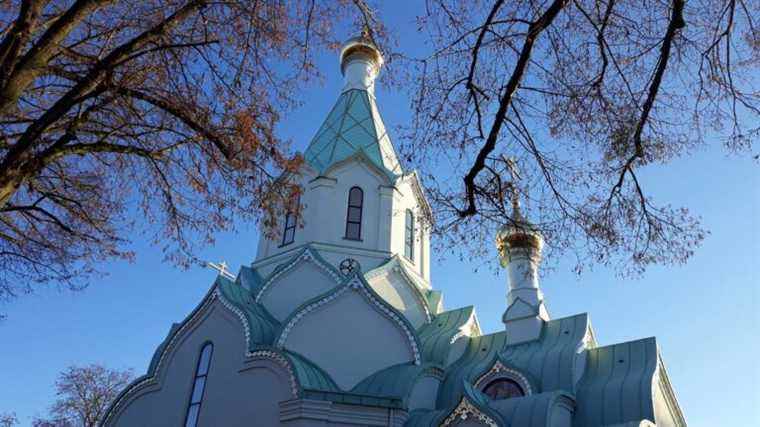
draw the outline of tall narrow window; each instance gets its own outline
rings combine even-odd
[[[195,373],[195,377],[191,394],[186,418],[185,427],[195,427],[197,423],[206,383],[208,373],[213,350],[213,345],[207,342],[202,348]]]
[[[284,227],[282,245],[287,245],[293,243],[297,222],[297,214],[300,203],[300,196],[295,201],[295,207],[289,207],[284,222]]]
[[[405,257],[412,261],[414,260],[414,216],[411,210],[407,209],[406,211],[405,226]]]
[[[361,188],[357,187],[352,187],[349,192],[345,238],[353,240],[361,240],[361,226],[363,202],[363,192]]]

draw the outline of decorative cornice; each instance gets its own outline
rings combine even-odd
[[[255,301],[259,302],[265,293],[276,280],[302,262],[310,262],[325,272],[330,278],[334,280],[336,284],[339,284],[343,278],[332,266],[321,258],[311,246],[306,246],[301,253],[297,255],[274,270],[264,281],[255,297]]]
[[[407,270],[405,265],[399,260],[398,255],[394,255],[394,257],[386,263],[364,274],[365,280],[370,280],[381,276],[389,272],[393,272],[399,274],[405,282],[408,288],[410,288],[417,302],[422,308],[425,315],[425,322],[428,323],[432,322],[433,317],[426,299],[422,293],[421,289],[416,284],[416,283]]]
[[[421,364],[421,356],[419,347],[416,336],[404,317],[396,312],[393,308],[383,301],[380,297],[376,296],[369,286],[362,280],[358,276],[354,275],[346,283],[313,302],[309,303],[295,312],[284,326],[276,343],[276,348],[283,348],[286,341],[290,333],[297,323],[306,317],[306,315],[326,305],[348,291],[355,291],[360,293],[366,300],[374,305],[380,313],[397,324],[407,336],[414,358],[414,363],[417,365]]]
[[[452,412],[441,424],[441,426],[448,426],[454,424],[458,419],[463,421],[472,418],[473,418],[491,427],[498,427],[497,422],[487,415],[482,412],[465,397],[463,397],[457,406]]]
[[[258,350],[251,352],[247,352],[246,356],[249,358],[254,360],[259,359],[263,359],[272,360],[286,370],[288,374],[291,391],[293,398],[298,398],[300,387],[292,365],[280,352],[273,350]]]
[[[512,368],[507,366],[497,359],[489,370],[478,378],[474,383],[475,388],[479,389],[496,379],[503,378],[515,381],[519,384],[525,393],[526,396],[534,393],[533,387],[527,377],[520,372]]]

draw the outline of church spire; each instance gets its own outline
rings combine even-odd
[[[520,207],[519,194],[515,189],[512,199],[512,222],[501,227],[497,234],[496,242],[502,266],[506,267],[508,280],[507,308],[502,318],[506,328],[508,342],[513,343],[528,341],[539,338],[544,321],[549,320],[549,316],[544,304],[543,295],[539,283],[538,270],[542,256],[543,238],[539,232],[523,215]]]
[[[396,152],[389,138],[377,107],[374,92],[374,83],[383,64],[383,57],[379,50],[371,40],[368,33],[347,40],[340,50],[340,66],[344,79],[344,85],[337,101],[305,152],[304,157],[307,163],[317,170],[321,176],[332,166],[357,155],[372,164],[393,182],[402,172]]]

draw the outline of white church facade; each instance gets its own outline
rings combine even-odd
[[[110,406],[102,425],[123,427],[146,426],[504,426],[559,427],[686,426],[654,338],[603,346],[596,341],[587,313],[552,320],[546,310],[538,280],[542,240],[514,205],[517,224],[503,227],[497,238],[500,257],[508,272],[508,291],[503,331],[482,332],[473,307],[445,309],[441,292],[431,288],[429,231],[423,218],[430,218],[430,209],[416,172],[403,170],[384,127],[374,96],[374,80],[383,63],[379,51],[368,41],[356,37],[341,49],[341,68],[347,84],[304,154],[304,166],[294,177],[303,186],[301,216],[286,216],[276,239],[261,236],[255,261],[234,275],[221,271],[202,302],[181,322],[175,324],[155,352],[146,374],[128,386]]]

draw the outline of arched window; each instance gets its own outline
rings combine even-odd
[[[489,383],[483,390],[482,392],[494,400],[499,400],[524,396],[525,394],[521,386],[514,380],[506,378],[497,378]]]
[[[352,187],[349,192],[345,239],[360,240],[361,238],[361,226],[363,202],[363,190],[358,187]]]
[[[198,361],[186,417],[185,427],[195,427],[197,423],[205,388],[213,350],[213,343],[206,343],[202,349]]]
[[[293,243],[297,222],[297,214],[300,204],[300,196],[295,199],[295,207],[289,207],[286,214],[284,222],[283,238],[282,243],[283,246]]]
[[[411,210],[407,209],[406,211],[405,226],[405,257],[412,261],[414,260],[414,233],[415,227],[414,220],[414,216]]]

